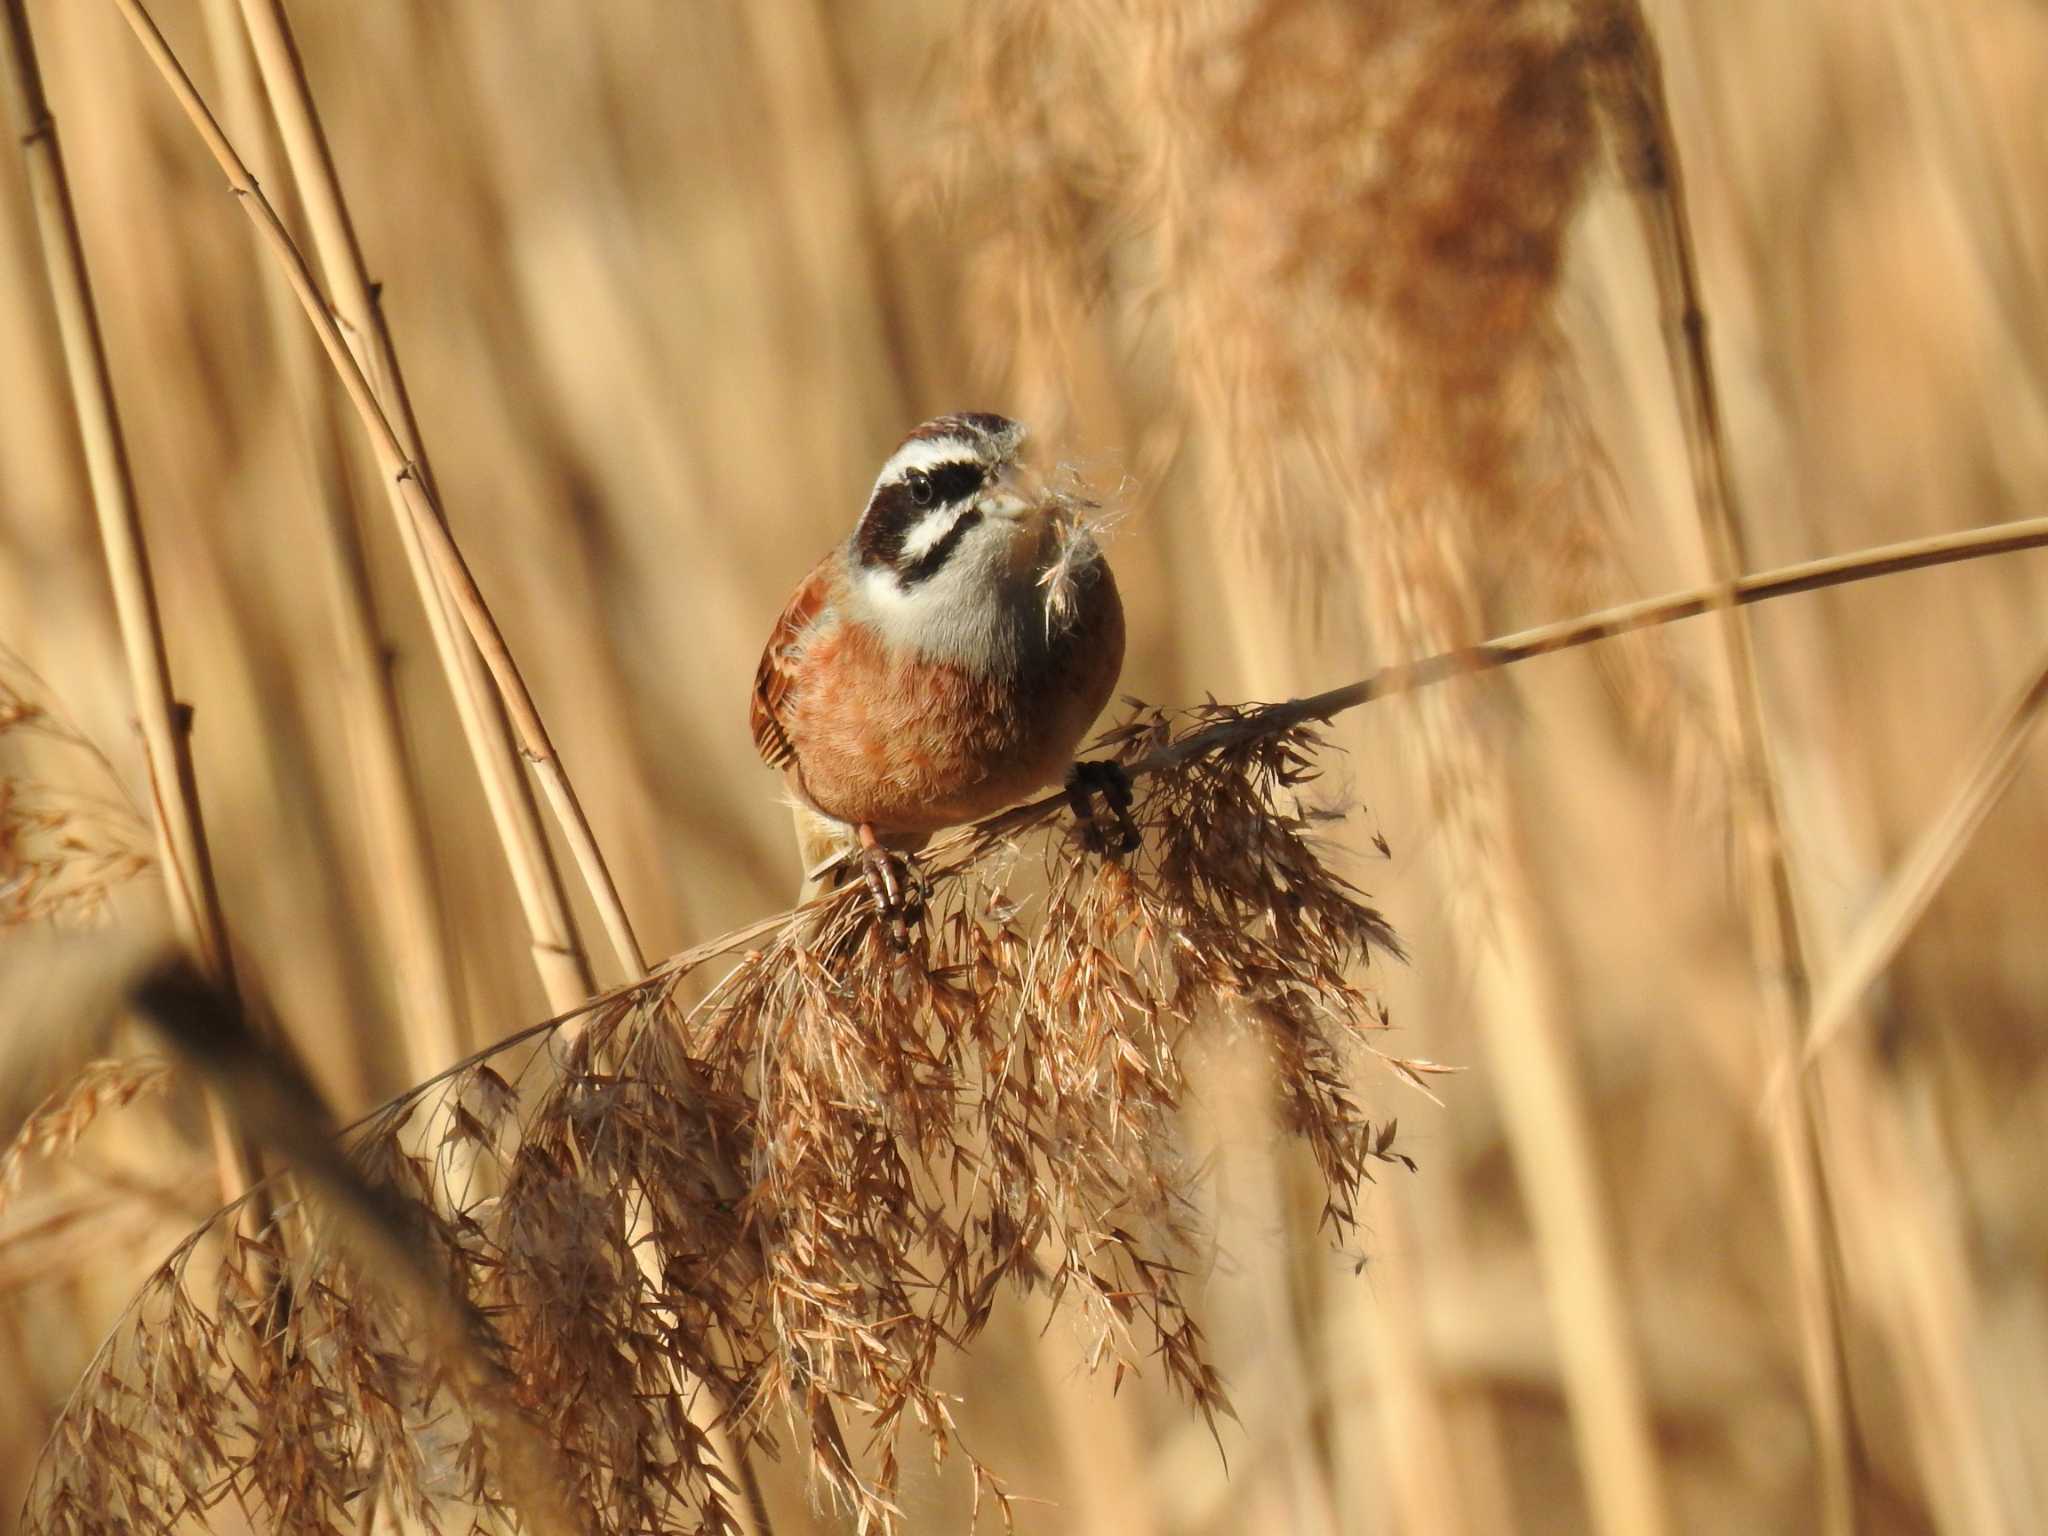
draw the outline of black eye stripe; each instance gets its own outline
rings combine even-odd
[[[934,467],[927,473],[935,493],[932,501],[939,504],[962,499],[973,494],[984,482],[984,472],[978,463],[950,463]]]
[[[896,566],[901,559],[903,546],[914,526],[933,515],[933,509],[969,499],[985,482],[986,474],[979,462],[953,461],[906,473],[877,489],[855,533],[855,552],[861,564],[869,566]],[[936,571],[945,557],[931,558],[942,551],[949,555],[964,532],[958,522],[934,548],[918,558],[912,569],[922,569],[921,581]],[[930,495],[920,502],[911,483],[912,473],[922,474],[930,488]],[[978,515],[968,514],[960,522],[978,521]]]
[[[978,510],[970,509],[963,512],[941,538],[927,551],[899,572],[902,584],[907,587],[918,585],[936,574],[968,532],[982,521],[982,515]]]

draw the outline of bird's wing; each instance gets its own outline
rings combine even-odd
[[[797,659],[806,635],[825,607],[829,589],[829,556],[815,567],[791,598],[771,634],[757,671],[751,699],[750,718],[754,742],[764,762],[773,767],[785,767],[795,759],[795,750],[786,733],[781,713],[795,680]]]

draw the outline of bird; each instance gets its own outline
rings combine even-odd
[[[754,743],[767,766],[782,770],[807,874],[805,899],[841,881],[856,860],[899,944],[921,901],[907,862],[936,831],[987,815],[1065,778],[1077,812],[1086,820],[1099,789],[1119,820],[1121,846],[1132,845],[1129,782],[1111,765],[1071,766],[1079,743],[1114,691],[1123,663],[1126,624],[1115,579],[1089,528],[1020,461],[1026,428],[996,413],[963,411],[916,426],[886,460],[851,534],[824,555],[796,588],[770,634],[754,682],[749,716]]]

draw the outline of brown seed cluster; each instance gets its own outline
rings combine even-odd
[[[895,1529],[906,1430],[937,1456],[959,1447],[934,1373],[944,1353],[970,1345],[1006,1293],[1041,1290],[1085,1321],[1090,1364],[1158,1368],[1210,1418],[1230,1411],[1183,1285],[1197,1248],[1197,1167],[1181,1143],[1185,1051],[1222,1027],[1270,1060],[1281,1124],[1309,1147],[1325,1179],[1327,1219],[1341,1236],[1374,1162],[1408,1163],[1352,1097],[1386,1015],[1361,978],[1400,946],[1382,916],[1322,858],[1307,793],[1313,733],[1248,729],[1141,779],[1142,850],[1113,862],[1072,828],[1032,852],[996,837],[933,864],[931,913],[911,953],[891,949],[856,888],[789,921],[690,1004],[679,971],[605,1004],[576,1032],[529,1033],[522,1065],[504,1050],[389,1106],[359,1129],[355,1155],[487,1334],[475,1343],[558,1457],[570,1505],[605,1530],[735,1531],[734,1497],[704,1427],[717,1420],[740,1446],[788,1439],[857,1519]],[[30,1504],[29,1530],[155,1531],[227,1502],[281,1525],[354,1520],[372,1499],[442,1529],[484,1520],[507,1505],[503,1439],[487,1431],[479,1372],[449,1360],[308,1199],[281,1202],[272,1228],[247,1236],[226,1212],[162,1266],[58,1423]],[[1258,716],[1214,704],[1180,719],[1142,710],[1109,737],[1121,758],[1159,763],[1190,730]],[[720,1195],[718,1166],[742,1171],[741,1198]],[[970,1454],[979,1489],[1005,1496]]]

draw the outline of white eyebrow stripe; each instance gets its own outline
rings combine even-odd
[[[949,463],[980,463],[980,455],[974,443],[958,438],[942,438],[934,440],[915,440],[904,443],[885,463],[875,483],[876,490],[900,478],[913,468],[930,470]]]

